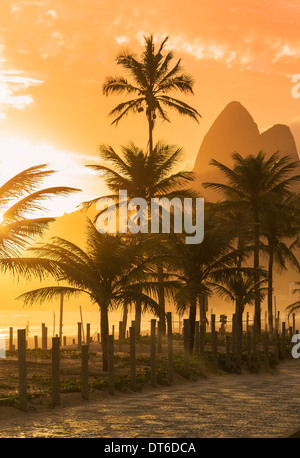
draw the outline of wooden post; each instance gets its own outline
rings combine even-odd
[[[248,369],[251,370],[252,366],[252,354],[251,349],[252,351],[251,340],[251,335],[250,328],[247,333],[247,361]]]
[[[82,345],[81,349],[82,355],[82,371],[81,376],[82,382],[81,386],[82,390],[82,398],[86,400],[90,399],[89,398],[89,392],[88,371],[88,344],[84,344],[86,345]]]
[[[42,348],[43,350],[47,350],[47,326],[46,328],[45,323],[42,323]]]
[[[185,377],[189,377],[190,369],[190,349],[189,345],[190,337],[190,324],[189,319],[184,319],[184,325],[183,323],[184,329],[184,375]]]
[[[119,352],[122,352],[123,336],[123,322],[121,321],[119,321]]]
[[[195,351],[196,355],[199,355],[200,351],[200,330],[199,325],[200,325],[199,321],[196,321],[195,324]]]
[[[233,314],[232,317],[232,352],[234,356],[236,353],[236,314]]]
[[[157,351],[158,353],[162,353],[162,332],[161,321],[159,320],[157,328],[158,343],[157,344]]]
[[[88,347],[88,352],[90,348],[90,323],[87,323],[86,326],[86,343]]]
[[[282,322],[282,338],[281,353],[282,359],[285,359],[285,342],[286,344],[285,339],[286,341],[285,336],[285,322]]]
[[[26,329],[18,329],[18,360],[19,382],[19,408],[23,411],[28,411],[27,390],[27,383],[26,360]]]
[[[294,336],[295,333],[295,327],[296,329],[295,324],[295,313],[293,313],[292,316],[292,324],[293,322],[292,327],[292,332]]]
[[[84,325],[83,321],[82,308],[83,307],[79,306],[80,310],[81,321],[82,333],[82,339],[84,343],[85,340]]]
[[[15,346],[13,344],[13,327],[10,327],[9,330],[9,350],[15,350]]]
[[[53,337],[52,340],[52,401],[54,405],[60,405],[60,338],[58,337]]]
[[[211,339],[212,349],[213,347],[213,337],[215,330],[215,314],[211,314]]]
[[[218,333],[217,331],[214,331],[212,338],[213,342],[213,361],[214,369],[217,370],[218,370],[218,347],[217,343]]]
[[[78,350],[81,350],[82,340],[82,324],[83,323],[79,322],[77,324],[78,331],[77,329],[78,339],[78,340],[77,347],[78,345]]]
[[[205,339],[206,333],[205,324],[200,323],[200,334],[199,343],[200,357],[203,362],[204,362],[205,356]]]
[[[66,336],[63,336],[63,346],[66,346]]]
[[[137,390],[136,381],[136,342],[135,331],[135,327],[131,327],[129,328],[130,338],[130,370],[131,388],[134,392],[135,391]]]
[[[167,325],[168,345],[168,378],[170,384],[174,381],[174,376],[173,355],[173,343],[172,322],[172,314],[171,312],[167,312]]]
[[[114,344],[113,335],[109,335],[107,340],[108,352],[108,390],[109,394],[114,395],[115,388],[114,383]]]
[[[151,369],[151,386],[155,387],[157,383],[156,368],[156,319],[151,319],[151,347],[150,351]]]
[[[38,349],[38,337],[36,334],[34,337],[34,348],[37,349]]]
[[[242,354],[242,330],[240,327],[240,323],[237,322],[237,319],[236,321],[236,364],[238,368],[241,368]]]
[[[264,337],[264,355],[265,369],[268,370],[269,370],[269,334],[267,330],[265,330]]]
[[[230,350],[230,336],[228,335],[226,335],[226,357],[225,361],[226,363],[226,367],[229,369],[231,365]]]

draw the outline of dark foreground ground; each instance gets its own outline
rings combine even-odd
[[[272,438],[288,437],[300,428],[300,360],[290,360],[281,362],[274,374],[239,374],[212,375],[205,379],[194,380],[167,387],[147,388],[140,393],[118,393],[112,397],[104,393],[99,397],[92,394],[89,401],[81,401],[79,393],[74,393],[72,403],[69,394],[66,403],[62,395],[62,405],[56,408],[25,413],[14,408],[5,406],[0,408],[0,438],[43,437],[92,438],[96,437],[109,438]]]

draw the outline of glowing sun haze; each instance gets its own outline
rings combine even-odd
[[[168,48],[175,50],[174,64],[177,58],[181,58],[185,71],[192,74],[195,79],[195,97],[188,97],[186,101],[198,110],[203,117],[199,125],[170,112],[171,124],[156,124],[155,137],[183,147],[186,153],[185,167],[192,168],[203,136],[221,110],[232,100],[238,100],[248,109],[262,130],[276,123],[299,125],[299,112],[300,102],[291,96],[291,76],[300,72],[300,38],[299,34],[300,2],[275,0],[184,1],[172,0],[137,1],[95,0],[1,0],[0,7],[0,142],[1,181],[28,166],[47,162],[58,171],[55,180],[56,184],[83,188],[83,194],[57,204],[56,213],[72,211],[78,202],[105,192],[98,179],[93,180],[84,165],[96,159],[98,144],[105,143],[115,147],[133,141],[140,146],[147,146],[147,127],[144,115],[130,115],[116,128],[110,125],[109,112],[122,98],[116,97],[105,98],[100,90],[106,75],[121,75],[122,69],[115,65],[115,57],[122,48],[127,47],[138,52],[142,50],[144,36],[152,33],[158,41],[169,35]]]

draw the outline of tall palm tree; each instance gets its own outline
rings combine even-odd
[[[28,249],[34,254],[33,258],[25,258],[17,265],[25,266],[31,275],[39,275],[41,270],[50,275],[57,281],[57,285],[44,287],[27,292],[18,297],[25,305],[39,303],[58,298],[62,293],[67,298],[84,294],[88,295],[91,301],[99,306],[101,319],[101,338],[103,354],[103,370],[107,370],[108,365],[107,354],[107,339],[109,332],[108,311],[124,302],[130,303],[138,300],[146,307],[150,307],[155,313],[157,309],[157,301],[149,293],[154,291],[156,284],[147,278],[153,271],[150,260],[147,267],[145,253],[145,247],[135,243],[128,243],[119,235],[103,234],[99,233],[93,224],[88,219],[87,230],[87,248],[84,250],[71,242],[60,238],[54,238],[52,242]]]
[[[29,242],[33,241],[37,236],[41,236],[47,227],[49,222],[54,221],[54,217],[39,217],[33,218],[34,213],[42,213],[46,212],[46,207],[42,204],[57,196],[69,196],[71,193],[81,191],[77,189],[63,186],[40,189],[40,186],[44,179],[52,175],[55,171],[47,169],[47,165],[44,164],[31,167],[19,173],[0,186],[0,263],[9,257],[19,255]]]
[[[267,242],[266,247],[266,253],[268,257],[268,294],[267,298],[268,304],[268,322],[270,331],[273,332],[273,275],[274,267],[277,266],[282,270],[286,270],[288,264],[296,269],[300,272],[300,266],[296,255],[294,251],[297,245],[297,239],[299,235],[299,219],[300,215],[299,206],[299,195],[296,194],[284,199],[280,202],[277,201],[275,207],[270,204],[266,209],[262,219],[262,233]]]
[[[193,351],[197,302],[202,300],[203,296],[210,296],[217,280],[229,270],[232,273],[237,271],[236,266],[237,258],[242,255],[239,250],[235,249],[234,243],[236,236],[236,230],[225,225],[223,221],[216,217],[214,212],[206,211],[205,216],[205,237],[201,244],[191,245],[185,243],[184,237],[180,234],[171,235],[170,251],[168,263],[168,273],[181,282],[181,289],[175,291],[174,300],[179,312],[189,311],[190,331],[190,351]]]
[[[122,147],[122,157],[111,147],[103,145],[100,148],[100,158],[105,162],[101,164],[86,165],[98,173],[100,178],[104,180],[113,194],[104,197],[113,198],[117,206],[120,204],[119,199],[119,190],[126,190],[128,201],[136,197],[144,198],[150,210],[151,198],[157,198],[166,197],[170,199],[177,197],[181,199],[188,197],[196,197],[197,193],[193,190],[183,187],[188,183],[194,180],[194,173],[189,171],[173,171],[179,164],[182,157],[182,149],[161,143],[157,143],[151,155],[141,149],[132,143]],[[159,294],[160,310],[160,324],[162,333],[165,333],[165,305],[163,290],[161,289]],[[140,336],[141,308],[137,302],[136,307],[136,317],[135,321],[136,329],[136,335]],[[81,206],[86,211],[99,201],[100,197],[89,201],[83,202]],[[160,284],[163,279],[163,266],[159,265],[158,270]],[[103,210],[96,213],[95,222]],[[112,164],[112,167],[108,167],[107,164]]]
[[[254,315],[254,326],[255,332],[259,332],[261,328],[261,302],[258,288],[259,280],[260,252],[261,246],[262,218],[271,201],[276,206],[276,198],[280,202],[283,197],[287,197],[291,194],[293,185],[300,180],[300,175],[294,174],[299,161],[291,161],[288,156],[280,157],[277,152],[267,158],[265,153],[261,151],[257,154],[243,157],[238,153],[231,154],[234,163],[232,168],[229,167],[215,160],[211,160],[211,164],[216,167],[222,172],[226,179],[226,183],[203,183],[204,187],[211,188],[222,194],[225,199],[223,203],[224,212],[227,208],[234,209],[239,209],[252,226],[251,231],[254,243],[253,254],[253,265],[256,272],[255,286],[256,290],[255,308]]]
[[[124,76],[113,77],[108,75],[103,86],[103,94],[107,96],[111,94],[115,94],[120,95],[124,94],[133,95],[133,98],[117,105],[108,115],[116,117],[111,124],[116,124],[130,112],[140,112],[145,111],[148,124],[149,138],[149,153],[151,154],[153,150],[153,131],[155,119],[158,116],[164,121],[170,122],[166,112],[166,108],[174,109],[178,113],[189,117],[198,122],[200,115],[196,110],[184,102],[167,94],[177,90],[184,94],[193,94],[193,88],[194,82],[191,76],[182,72],[181,60],[179,59],[175,65],[170,68],[170,64],[173,58],[173,52],[170,51],[163,55],[163,51],[169,37],[165,38],[156,51],[154,43],[153,36],[145,37],[145,51],[139,56],[132,52],[127,50],[120,53],[116,59],[116,63],[122,66],[129,75],[132,81],[128,80]]]

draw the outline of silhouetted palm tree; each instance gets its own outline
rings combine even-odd
[[[149,132],[149,152],[152,153],[153,149],[153,128],[156,117],[159,116],[164,121],[170,122],[166,112],[166,108],[174,109],[178,113],[182,115],[188,116],[198,122],[200,115],[197,111],[184,102],[168,95],[170,92],[179,91],[185,94],[193,94],[193,86],[194,82],[191,76],[182,72],[181,59],[170,69],[170,64],[173,58],[173,52],[169,51],[165,56],[162,53],[168,39],[167,36],[162,42],[156,51],[152,34],[148,37],[145,37],[145,49],[141,56],[137,56],[132,52],[127,50],[120,53],[116,59],[116,63],[122,66],[132,79],[132,83],[122,76],[118,77],[108,76],[103,86],[103,94],[107,95],[114,94],[118,95],[123,94],[133,95],[135,97],[128,101],[120,103],[110,112],[110,116],[116,116],[112,124],[116,124],[130,112],[141,112],[145,110]]]
[[[218,295],[226,300],[231,301],[235,304],[235,313],[240,333],[242,330],[243,313],[246,305],[252,305],[255,301],[256,287],[254,280],[253,270],[249,268],[243,269],[225,269],[218,277],[218,283],[212,283],[211,285]],[[266,292],[264,285],[267,279],[263,278],[257,286],[258,286],[261,299],[263,298]]]
[[[87,247],[85,251],[69,241],[59,238],[54,238],[53,242],[28,249],[34,254],[34,258],[24,258],[18,266],[26,266],[28,272],[32,275],[39,275],[41,270],[50,275],[61,284],[39,288],[22,294],[18,299],[23,300],[25,305],[43,302],[58,298],[62,293],[66,299],[83,294],[88,295],[91,301],[99,306],[101,319],[101,338],[103,353],[103,369],[107,371],[107,339],[109,331],[108,316],[108,311],[124,302],[130,303],[138,300],[147,307],[156,312],[158,306],[156,301],[148,293],[153,293],[158,285],[148,278],[153,272],[150,262],[146,265],[145,248],[142,244],[128,243],[119,235],[102,234],[98,232],[93,224],[88,219],[87,230]]]
[[[224,175],[227,181],[226,183],[203,183],[204,187],[211,188],[222,194],[225,198],[225,202],[223,202],[223,209],[238,209],[243,212],[245,220],[247,219],[252,226],[252,236],[254,241],[253,256],[253,264],[256,271],[255,287],[257,293],[255,303],[254,328],[257,333],[261,327],[261,303],[258,289],[259,279],[259,256],[261,245],[260,238],[262,230],[262,217],[270,204],[276,205],[276,198],[280,203],[283,197],[287,197],[291,194],[293,185],[300,180],[300,175],[295,175],[295,170],[299,163],[298,161],[292,162],[288,156],[283,157],[279,157],[278,153],[274,153],[270,158],[266,158],[266,154],[261,151],[256,155],[250,155],[243,157],[238,153],[234,153],[232,156],[234,163],[232,169],[215,160],[211,160],[211,164],[219,169]]]
[[[102,164],[95,164],[86,166],[97,172],[100,178],[104,180],[113,194],[104,197],[113,198],[117,206],[119,205],[119,190],[127,190],[127,200],[138,197],[145,199],[148,205],[150,211],[151,199],[165,197],[171,199],[175,197],[182,199],[186,197],[196,197],[197,193],[193,190],[182,187],[195,179],[194,173],[180,170],[173,173],[174,168],[178,166],[182,157],[182,149],[161,143],[157,143],[151,155],[148,154],[131,143],[127,146],[122,148],[122,156],[116,153],[112,147],[102,145],[100,148],[100,158],[105,162]],[[159,294],[160,310],[160,322],[162,333],[165,334],[165,311],[163,290],[161,289]],[[135,323],[137,338],[140,334],[141,308],[137,302]],[[97,204],[100,197],[81,204],[82,208],[86,210]],[[163,278],[163,267],[159,264],[159,281],[162,282]],[[107,210],[105,209],[97,212],[94,223],[102,212]],[[105,164],[112,164],[111,168]],[[149,221],[151,216],[149,212]]]
[[[7,257],[19,255],[29,242],[33,241],[37,236],[41,236],[47,227],[49,222],[54,221],[54,217],[31,217],[36,213],[41,214],[47,210],[43,203],[48,201],[57,196],[67,196],[74,192],[78,192],[79,189],[61,186],[62,187],[52,187],[44,189],[39,189],[44,179],[56,172],[49,170],[46,165],[39,165],[28,168],[16,175],[0,186],[0,213],[1,217],[0,226],[0,261],[8,267]]]
[[[273,329],[273,277],[274,265],[283,270],[287,270],[287,264],[300,271],[300,266],[296,255],[294,252],[297,246],[297,239],[299,235],[300,223],[300,219],[299,195],[294,195],[276,202],[275,208],[270,204],[266,209],[262,219],[262,233],[267,242],[266,251],[268,258],[268,316],[269,328],[272,333]]]
[[[190,350],[192,351],[194,343],[194,337],[197,300],[201,300],[203,296],[211,296],[213,288],[221,276],[230,269],[230,273],[237,272],[236,266],[237,258],[241,255],[240,251],[235,249],[233,243],[235,240],[236,234],[235,229],[231,229],[222,222],[212,213],[206,211],[205,216],[205,237],[201,244],[190,245],[185,243],[184,237],[180,234],[171,235],[170,251],[168,263],[168,271],[170,275],[173,274],[176,279],[181,282],[182,288],[175,292],[174,298],[178,312],[189,311],[190,329]]]

